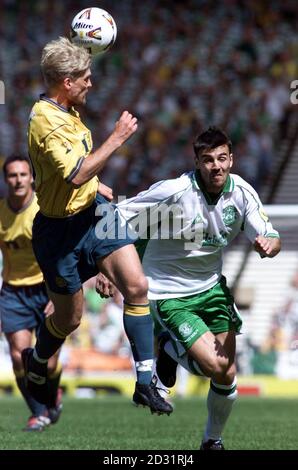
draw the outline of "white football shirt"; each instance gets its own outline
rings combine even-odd
[[[222,191],[216,200],[211,200],[210,195],[204,191],[198,171],[184,174],[178,178],[159,182],[132,198],[122,201],[117,205],[121,219],[127,221],[137,232],[140,239],[139,244],[144,272],[149,282],[149,299],[154,300],[187,296],[206,291],[212,287],[220,280],[222,269],[222,251],[242,229],[252,244],[257,236],[279,237],[278,231],[274,230],[265,213],[258,195],[254,189],[238,175],[230,174]]]

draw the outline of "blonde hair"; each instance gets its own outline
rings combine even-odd
[[[52,87],[60,83],[64,78],[68,77],[74,80],[83,74],[90,66],[91,62],[91,58],[87,50],[72,43],[66,37],[60,37],[56,40],[53,40],[46,44],[42,52],[41,63],[41,68],[45,82],[48,87]]]

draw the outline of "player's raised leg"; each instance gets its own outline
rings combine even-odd
[[[216,355],[222,357],[229,359],[227,364],[222,363],[220,367],[209,370],[207,376],[211,377],[207,401],[208,416],[201,446],[201,450],[224,450],[222,439],[223,430],[232,410],[233,405],[238,396],[237,388],[235,358],[235,331],[228,332],[217,334],[214,343],[216,346]]]
[[[211,378],[207,401],[208,417],[201,446],[201,450],[223,450],[222,435],[224,427],[232,410],[232,407],[237,397],[237,390],[235,358],[235,332],[231,331],[214,335],[209,330],[196,340],[186,353],[180,355],[175,343],[168,337],[167,341],[161,341],[162,352],[159,355],[158,359],[159,367],[156,372],[161,371],[159,377],[163,384],[167,386],[173,386],[175,382],[172,380],[173,376],[173,369],[175,362],[178,363],[191,372],[197,375],[203,375]],[[167,369],[169,363],[174,365]]]
[[[137,379],[133,401],[137,404],[149,406],[152,412],[171,414],[173,408],[159,394],[154,384],[151,382],[154,352],[153,349],[153,323],[151,318],[147,296],[148,283],[143,273],[139,258],[134,246],[131,244],[125,246],[98,260],[98,266],[100,271],[104,273],[119,290],[122,294],[124,298],[124,327],[130,342],[135,363]]]

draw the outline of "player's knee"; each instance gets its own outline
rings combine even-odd
[[[138,299],[143,299],[147,297],[148,287],[148,282],[145,276],[141,276],[128,284],[125,289],[126,291],[124,295],[124,298],[132,303],[141,301]]]
[[[226,383],[230,384],[234,382],[236,377],[236,368],[235,364],[231,364],[225,374],[225,379]]]
[[[57,328],[67,335],[71,334],[75,330],[80,326],[82,315],[82,309],[78,306],[72,306],[67,308],[62,312],[55,314],[55,318],[53,320]]]
[[[225,370],[224,366],[224,362],[219,359],[216,357],[209,357],[208,360],[203,361],[205,362],[200,363],[202,371],[203,371],[205,376],[212,378],[222,375],[224,370]]]
[[[230,364],[228,358],[221,357],[217,362],[217,366],[216,366],[213,371],[212,378],[218,383],[225,384],[229,384],[233,383],[234,380],[236,375],[236,368],[234,364]]]
[[[213,360],[211,369],[212,371],[211,377],[219,377],[223,378],[226,374],[228,370],[229,366],[229,361],[227,357],[223,356],[219,357],[217,357]]]
[[[79,316],[71,315],[65,318],[64,318],[58,322],[55,323],[58,329],[64,333],[66,337],[67,336],[69,335],[79,327],[81,322],[81,317]]]
[[[77,317],[73,317],[69,322],[66,328],[67,333],[68,335],[72,333],[74,331],[80,326],[81,322],[81,318]]]
[[[49,361],[48,363],[48,367],[47,369],[48,375],[49,377],[53,375],[56,372],[57,368],[57,362],[55,365],[54,363]]]
[[[14,371],[15,370],[20,370],[22,367],[22,361],[21,352],[17,350],[12,350],[10,354],[11,354],[11,359]]]
[[[147,297],[148,291],[148,281],[146,277],[144,276],[142,276],[139,280],[138,278],[137,290],[137,294],[135,294],[139,297]]]

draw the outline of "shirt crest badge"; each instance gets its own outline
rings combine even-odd
[[[235,207],[230,205],[230,206],[225,207],[223,210],[223,221],[226,226],[230,226],[230,225],[234,224],[237,218],[237,211]]]

